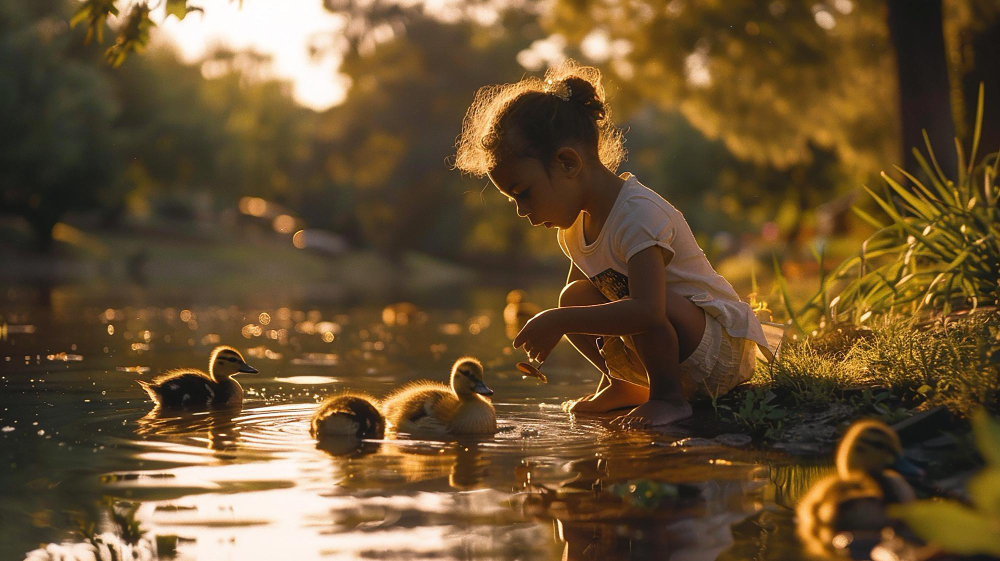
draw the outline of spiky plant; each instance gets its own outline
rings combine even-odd
[[[1000,159],[995,151],[974,165],[983,121],[983,88],[981,84],[972,148],[967,159],[960,141],[955,139],[958,162],[958,177],[950,180],[940,168],[925,131],[924,135],[928,159],[915,148],[914,153],[925,175],[925,181],[901,168],[895,168],[913,184],[911,191],[883,172],[886,193],[881,196],[869,188],[864,188],[890,219],[884,223],[858,208],[853,211],[878,230],[863,243],[859,254],[841,264],[823,280],[821,290],[797,315],[797,322],[803,330],[819,325],[850,321],[861,324],[872,316],[890,313],[913,315],[946,315],[957,309],[972,309],[984,305],[996,305],[1000,296],[1000,195],[996,181]],[[841,287],[838,295],[828,300],[834,287]]]

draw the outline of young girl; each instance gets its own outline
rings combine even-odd
[[[454,167],[477,176],[488,175],[493,184],[516,204],[517,213],[533,225],[556,229],[557,243],[572,263],[557,308],[545,310],[530,319],[513,340],[514,347],[523,347],[530,359],[543,362],[563,336],[604,374],[595,392],[571,403],[572,412],[604,412],[624,407],[635,407],[614,421],[622,426],[666,425],[693,414],[687,399],[698,393],[721,394],[753,375],[757,344],[768,357],[767,339],[749,305],[741,301],[731,285],[712,268],[682,214],[655,192],[642,185],[633,174],[614,172],[624,157],[622,132],[612,124],[598,70],[569,62],[548,71],[544,79],[526,78],[517,83],[480,88],[464,120]],[[633,356],[644,374],[640,379],[623,375],[628,364],[616,368],[602,342],[618,343],[618,356]]]

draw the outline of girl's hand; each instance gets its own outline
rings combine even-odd
[[[516,348],[523,346],[529,359],[542,363],[567,331],[561,326],[559,309],[549,309],[543,311],[531,318],[514,338],[512,345]]]

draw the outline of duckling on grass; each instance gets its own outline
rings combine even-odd
[[[438,382],[428,381],[419,381],[407,385],[388,396],[383,402],[382,410],[388,424],[398,432],[447,434],[452,435],[494,435],[497,431],[495,411],[490,401],[484,397],[492,395],[493,391],[484,384],[482,363],[473,357],[463,357],[455,362],[451,372],[450,387]]]
[[[324,400],[311,418],[310,433],[314,438],[321,439],[325,437],[350,437],[360,439],[380,439],[384,437],[385,419],[378,409],[379,401],[373,397],[359,392],[343,391],[330,396]]]
[[[257,369],[248,365],[241,354],[235,348],[223,345],[215,348],[210,356],[208,373],[194,369],[181,369],[169,371],[158,376],[149,382],[141,380],[136,380],[158,407],[170,409],[177,408],[242,406],[243,393],[242,386],[231,377],[239,373],[258,373]]]
[[[880,421],[870,419],[857,421],[849,427],[838,445],[836,456],[836,473],[816,482],[800,501],[796,509],[798,534],[808,549],[816,555],[850,547],[852,554],[855,549],[871,548],[881,540],[882,529],[894,523],[886,513],[886,505],[911,501],[916,498],[913,488],[900,474],[919,476],[922,472],[903,456],[899,438],[893,429]]]

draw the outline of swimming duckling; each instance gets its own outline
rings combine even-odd
[[[874,546],[881,538],[882,529],[893,523],[884,510],[887,504],[912,501],[916,498],[913,488],[899,473],[917,476],[922,473],[903,456],[899,437],[892,428],[877,420],[860,420],[851,425],[840,441],[836,455],[836,473],[817,482],[800,501],[796,509],[799,536],[812,553],[821,554],[847,547],[854,549]]]
[[[241,354],[234,348],[222,345],[215,348],[210,356],[208,373],[198,370],[190,370],[184,369],[169,371],[156,377],[151,382],[136,380],[160,408],[242,406],[243,393],[242,386],[231,377],[239,373],[258,373],[257,369],[248,365]]]
[[[353,437],[359,439],[380,439],[384,437],[385,420],[378,408],[378,400],[364,393],[345,391],[330,396],[324,400],[312,417],[310,425],[310,434],[319,440],[325,436],[340,437]]]
[[[503,317],[506,325],[519,324],[522,326],[530,319],[542,311],[540,306],[526,300],[527,294],[524,290],[518,289],[514,289],[509,292],[506,297],[506,305],[503,311]]]
[[[382,409],[388,424],[398,432],[491,435],[497,432],[495,411],[490,401],[482,396],[490,396],[494,392],[483,383],[483,367],[479,360],[465,356],[454,363],[451,374],[450,387],[434,381],[418,381],[399,389],[384,400]]]

